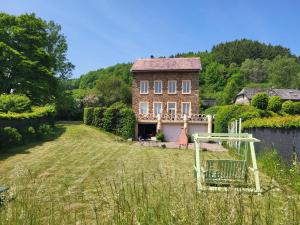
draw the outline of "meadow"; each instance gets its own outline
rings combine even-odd
[[[279,185],[269,177],[262,174],[263,187],[265,192],[262,196],[230,190],[226,192],[213,193],[209,192],[196,193],[193,166],[194,154],[192,150],[165,149],[140,146],[130,142],[122,141],[114,135],[77,123],[59,123],[56,128],[57,136],[53,141],[39,142],[13,149],[8,153],[0,155],[0,184],[10,187],[8,201],[0,207],[0,225],[26,225],[55,224],[59,225],[68,224],[294,224],[300,224],[300,196],[292,190]],[[221,158],[232,157],[226,152],[209,152],[204,152],[206,158]],[[273,185],[277,188],[269,190]]]

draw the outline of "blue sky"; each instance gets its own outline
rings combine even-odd
[[[62,32],[66,35],[69,47],[68,58],[76,67],[73,74],[77,77],[89,71],[124,62],[130,62],[137,58],[149,57],[150,55],[159,56],[167,56],[180,52],[210,50],[213,45],[221,42],[244,38],[253,39],[274,44],[280,44],[291,49],[292,53],[300,55],[300,12],[300,1],[258,0],[247,1],[221,0],[180,0],[74,0],[0,0],[0,10],[15,15],[34,12],[40,17],[46,20],[53,20],[62,26]]]

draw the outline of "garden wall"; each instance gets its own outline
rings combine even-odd
[[[271,148],[276,149],[279,154],[286,162],[290,163],[293,155],[293,148],[295,148],[299,161],[300,153],[300,128],[249,128],[244,130],[245,132],[252,133],[254,137],[259,139],[262,141],[259,143],[255,143],[256,151],[259,153]]]

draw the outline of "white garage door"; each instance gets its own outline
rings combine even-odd
[[[179,135],[180,137],[181,128],[184,126],[181,124],[163,124],[162,127],[162,132],[163,132],[165,137],[165,141],[168,141],[175,142],[179,141]]]
[[[188,131],[189,135],[193,135],[195,133],[206,133],[207,131],[207,124],[189,124],[188,127]]]

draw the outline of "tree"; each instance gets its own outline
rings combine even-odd
[[[217,63],[213,63],[209,65],[208,65],[204,74],[204,78],[206,89],[210,91],[211,92],[215,92],[222,91],[226,83],[227,74],[225,66],[221,64]]]
[[[101,106],[109,106],[117,102],[122,102],[126,104],[130,104],[131,102],[131,90],[130,86],[125,83],[121,78],[117,77],[115,77],[105,76],[97,81],[96,88],[95,87],[96,92],[95,92],[99,98],[101,103]]]
[[[268,106],[268,110],[272,111],[276,113],[280,111],[282,107],[282,105],[281,98],[278,96],[273,96],[269,99]]]
[[[66,71],[70,72],[73,67],[66,59],[65,54],[67,50],[67,46],[64,38],[60,33],[60,28],[52,22],[48,23],[37,17],[33,14],[26,14],[18,16],[14,16],[3,13],[0,13],[0,80],[1,78],[0,89],[0,93],[9,93],[12,91],[26,95],[36,104],[45,104],[43,103],[54,101],[58,84],[58,80],[55,76],[59,77],[63,74],[66,75]]]
[[[291,58],[284,56],[277,56],[272,62],[270,68],[270,78],[273,86],[277,87],[278,88],[299,88],[300,86],[300,64],[298,64],[295,58]]]
[[[267,93],[258,93],[255,95],[254,96],[251,101],[251,105],[257,108],[257,109],[266,110],[268,106],[269,99],[269,95],[268,97]]]
[[[270,61],[268,60],[257,59],[253,60],[251,59],[247,59],[242,63],[241,68],[241,73],[244,78],[244,81],[247,82],[260,83],[265,82],[267,81],[270,64]]]
[[[217,99],[217,103],[220,105],[230,104],[234,99],[234,98],[241,89],[243,85],[242,78],[240,73],[236,73],[231,76],[226,84],[226,85],[223,92],[219,95]]]

